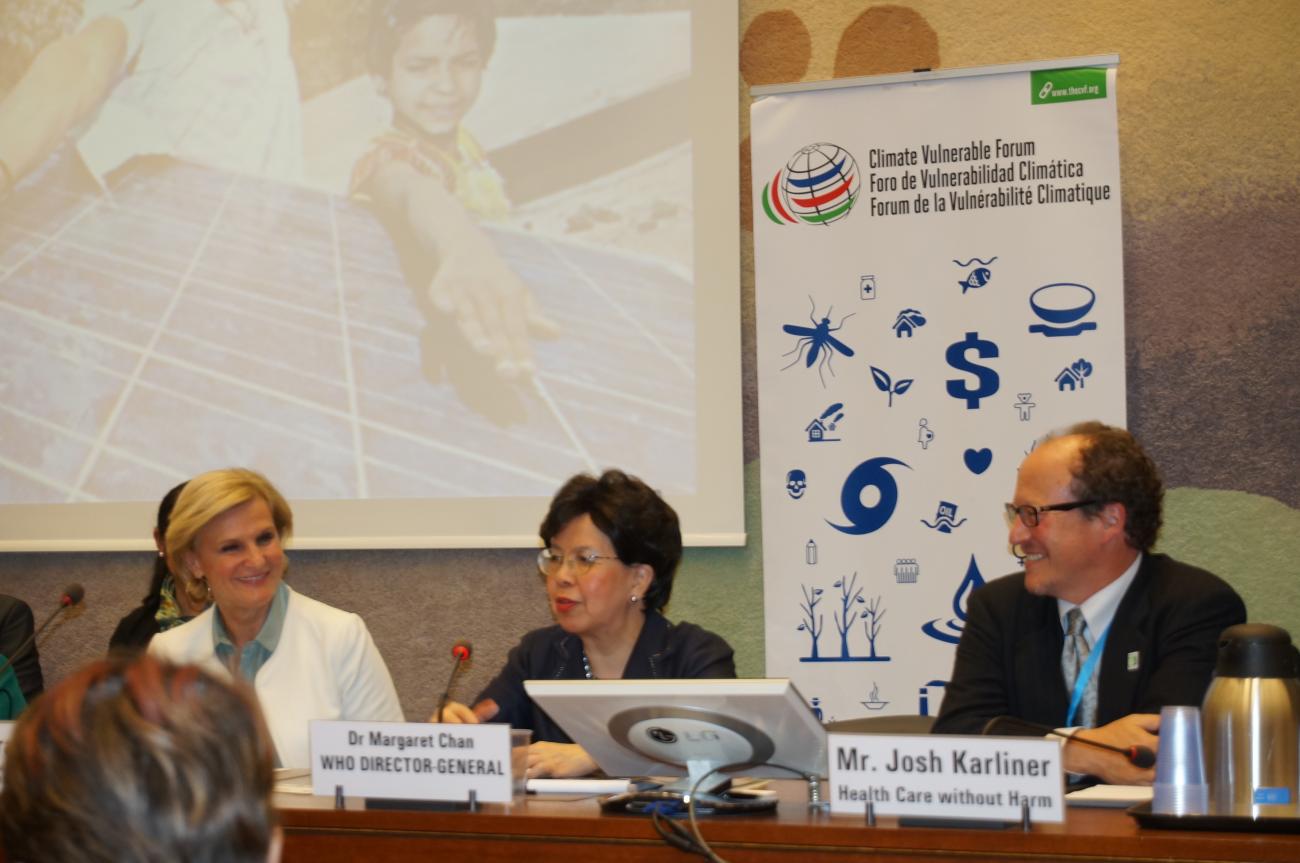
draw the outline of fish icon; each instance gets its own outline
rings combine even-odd
[[[980,267],[971,271],[965,281],[958,281],[964,295],[969,288],[980,288],[987,284],[991,278],[991,270],[985,267]]]

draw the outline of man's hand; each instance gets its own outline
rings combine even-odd
[[[1137,768],[1122,755],[1077,742],[1067,742],[1064,751],[1064,768],[1070,772],[1094,775],[1107,784],[1128,785],[1151,785],[1155,777],[1155,768]],[[1156,735],[1161,720],[1159,714],[1130,714],[1106,725],[1092,729],[1081,729],[1072,736],[1087,739],[1126,749],[1132,746],[1145,746],[1156,752],[1160,741]]]
[[[585,776],[595,772],[598,767],[582,747],[576,744],[563,744],[551,742],[540,742],[529,745],[527,774],[529,778],[549,777],[562,778]]]

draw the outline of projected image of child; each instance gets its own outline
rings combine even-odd
[[[522,388],[534,371],[531,337],[554,337],[559,329],[539,310],[530,289],[502,259],[478,223],[504,218],[510,206],[500,177],[487,160],[482,149],[461,122],[476,100],[497,36],[492,10],[479,0],[380,0],[376,7],[370,36],[369,63],[378,85],[392,106],[392,126],[376,137],[353,168],[351,192],[372,205],[394,239],[407,278],[427,323],[421,338],[423,371],[433,383],[447,378],[467,405],[501,424],[524,419]]]

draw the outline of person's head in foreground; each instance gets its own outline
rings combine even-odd
[[[1085,422],[1046,439],[1021,463],[1012,504],[1008,505],[1009,542],[1025,562],[1025,587],[1032,593],[1080,603],[1125,570],[1139,552],[1150,551],[1160,528],[1163,487],[1157,468],[1130,432],[1098,422]]]
[[[203,473],[187,482],[173,510],[165,538],[167,556],[185,575],[186,586],[211,598],[229,627],[247,623],[254,633],[265,619],[288,565],[283,545],[292,531],[293,514],[284,498],[264,476],[248,469],[232,468]]]
[[[608,470],[598,478],[583,474],[571,478],[556,494],[538,531],[545,546],[538,556],[554,618],[568,632],[597,645],[635,641],[647,612],[659,612],[669,601],[674,576],[683,552],[678,518],[674,510],[647,484],[618,470]]]
[[[213,677],[194,666],[175,666],[146,655],[99,660],[70,675],[34,703],[16,724],[6,750],[3,791],[0,795],[0,838],[7,860],[29,863],[156,861],[210,861],[214,863],[276,863],[281,841],[272,804],[272,749],[255,702],[243,689]]]

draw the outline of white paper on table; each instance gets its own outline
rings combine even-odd
[[[1100,784],[1068,793],[1065,798],[1068,806],[1107,807],[1126,807],[1134,804],[1151,801],[1153,796],[1152,786],[1105,785]]]
[[[631,790],[632,784],[629,779],[596,779],[586,778],[564,779],[549,779],[541,778],[527,780],[526,788],[529,793],[587,794],[598,795],[623,793]]]

